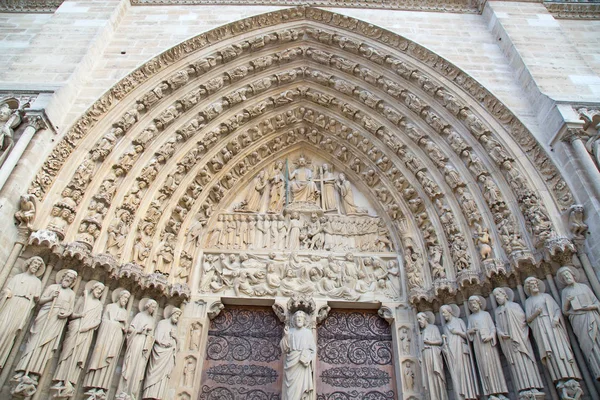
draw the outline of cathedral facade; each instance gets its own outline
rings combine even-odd
[[[592,399],[600,397],[600,133],[600,4],[588,2],[460,0],[359,2],[99,0],[42,2],[19,0],[1,5],[0,148],[0,397],[10,399],[142,400],[299,400]]]

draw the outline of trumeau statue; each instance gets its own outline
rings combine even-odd
[[[444,343],[442,349],[449,369],[453,384],[456,400],[477,399],[479,393],[477,385],[477,380],[475,372],[468,338],[467,329],[463,320],[459,318],[460,310],[457,305],[443,305],[440,309],[440,313],[446,322],[443,328],[444,333],[442,337]]]
[[[442,337],[438,328],[434,323],[435,316],[430,312],[422,312],[417,314],[417,320],[421,329],[420,346],[422,365],[422,369],[425,382],[425,388],[428,393],[430,400],[448,400],[442,355]]]
[[[473,344],[475,356],[479,370],[484,395],[492,395],[500,399],[507,399],[504,395],[508,392],[497,347],[496,330],[492,319],[489,313],[484,311],[486,303],[484,298],[480,296],[471,296],[468,301],[469,307],[472,313],[468,318],[468,335]]]
[[[72,316],[71,314],[66,337],[64,341],[57,368],[54,375],[53,381],[58,382],[51,388],[58,391],[57,397],[70,397],[76,392],[74,388],[85,365],[92,341],[93,335],[97,327],[100,325],[103,305],[100,299],[105,288],[104,283],[92,280],[86,284],[83,296],[78,299]]]
[[[573,354],[559,306],[549,294],[544,293],[546,287],[542,281],[534,277],[530,277],[525,280],[524,285],[525,292],[529,296],[526,301],[526,314],[527,322],[531,328],[542,361],[547,368],[554,383],[562,383],[569,379],[582,380],[581,375]]]
[[[182,311],[178,308],[169,306],[164,311],[164,319],[158,323],[155,331],[154,344],[148,366],[148,369],[144,383],[143,395],[142,399],[163,399],[166,393],[167,385],[169,381],[176,362],[176,355],[179,349],[179,342],[177,336],[177,324]]]
[[[130,297],[130,292],[122,288],[118,288],[113,291],[112,296],[113,302],[105,307],[102,317],[102,321],[98,333],[95,345],[91,355],[87,373],[85,377],[83,386],[90,389],[85,394],[92,396],[106,394],[110,388],[113,375],[124,340],[127,326],[127,311],[126,307]]]
[[[12,393],[25,393],[32,396],[37,390],[37,378],[43,374],[47,361],[52,357],[53,353],[58,347],[61,336],[68,317],[72,314],[75,301],[75,294],[71,288],[74,284],[77,274],[74,270],[62,269],[56,275],[56,283],[47,287],[39,301],[41,308],[30,330],[30,334],[22,356],[16,368],[17,373],[13,379],[19,383]]]
[[[146,367],[154,342],[155,321],[154,316],[158,306],[155,300],[145,298],[140,300],[139,305],[140,312],[134,317],[127,331],[127,348],[124,359],[121,377],[117,393],[127,395],[136,400],[140,390]]]
[[[592,374],[596,380],[600,380],[600,303],[590,288],[584,284],[577,282],[578,271],[571,267],[567,266],[563,266],[557,272],[557,277],[558,281],[565,285],[561,294],[563,313],[568,317],[574,332],[577,336],[579,344],[589,366]]]
[[[514,294],[512,290],[508,288],[495,288],[493,292],[498,306],[495,311],[495,316],[498,340],[508,363],[512,378],[513,384],[520,394],[529,391],[535,394],[539,393],[543,396],[538,390],[544,388],[543,383],[539,373],[533,350],[529,338],[529,329],[526,321],[525,312],[517,303],[513,302]]]
[[[25,272],[18,274],[9,280],[2,294],[0,306],[0,369],[4,369],[5,364],[13,346],[14,341],[19,332],[25,327],[29,320],[31,311],[40,297],[42,290],[41,282],[39,278],[45,273],[45,263],[39,256],[33,256],[24,263]]]
[[[314,367],[314,359],[316,350],[316,346],[313,333],[309,327],[307,314],[303,310],[298,310],[293,315],[290,322],[292,327],[285,326],[284,336],[280,343],[281,349],[284,355],[284,372],[282,394],[282,400],[313,400],[315,397],[315,390],[313,381]]]

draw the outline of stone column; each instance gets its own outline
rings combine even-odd
[[[423,399],[423,381],[422,374],[417,352],[417,336],[416,332],[419,332],[417,327],[415,312],[412,308],[404,304],[384,303],[379,310],[379,315],[387,321],[391,326],[394,356],[395,365],[394,365],[398,398]],[[406,374],[411,374],[413,378],[408,378]]]
[[[6,262],[0,271],[0,288],[3,288],[21,252],[28,241],[31,231],[28,227],[18,227],[18,235],[12,250]]]
[[[31,141],[36,132],[47,127],[41,116],[37,115],[32,115],[30,116],[26,116],[27,120],[25,130],[21,135],[2,166],[0,169],[0,190],[2,189]]]
[[[583,137],[587,136],[585,131],[580,128],[567,128],[566,132],[563,135],[562,140],[570,144],[573,150],[575,156],[575,160],[585,175],[583,180],[590,188],[595,198],[600,198],[600,171],[587,150],[583,141]]]

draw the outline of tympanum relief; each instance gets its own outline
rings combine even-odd
[[[203,256],[200,289],[202,293],[234,294],[238,296],[290,296],[295,293],[331,298],[351,300],[399,299],[401,294],[399,265],[390,234],[383,219],[379,217],[363,195],[352,185],[343,172],[336,173],[332,167],[316,158],[298,152],[282,160],[277,160],[267,169],[262,170],[249,181],[245,192],[240,193],[224,211],[217,214],[213,228],[207,231]]]

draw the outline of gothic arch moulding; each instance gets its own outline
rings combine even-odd
[[[319,9],[301,7],[251,17],[196,36],[155,57],[120,81],[87,110],[62,138],[28,190],[41,203],[32,240],[59,248],[55,253],[82,260],[86,266],[103,266],[114,276],[135,276],[141,286],[160,288],[167,296],[188,295],[201,285],[202,256],[210,253],[210,234],[229,220],[255,228],[258,214],[270,215],[266,205],[239,205],[249,190],[262,182],[269,187],[259,201],[268,202],[274,168],[288,160],[283,180],[293,181],[291,160],[305,153],[316,160],[311,169],[320,197],[327,184],[322,164],[326,163],[334,169],[331,181],[336,184],[332,200],[344,202],[341,173],[345,174],[357,208],[349,212],[339,205],[335,212],[353,220],[363,215],[374,243],[357,248],[354,239],[318,249],[326,259],[329,250],[339,257],[352,250],[364,253],[361,260],[385,253],[381,275],[398,284],[398,300],[426,304],[449,297],[461,299],[492,278],[515,279],[515,271],[570,254],[572,248],[562,216],[574,199],[558,171],[528,130],[499,100],[456,66],[407,39],[364,22]],[[289,236],[294,195],[287,182],[282,217]],[[310,209],[300,208],[303,238],[310,242]],[[317,214],[329,222],[323,199],[319,198]],[[239,254],[251,244],[238,244],[225,252]],[[298,252],[314,250],[311,244],[299,243]],[[369,284],[378,285],[374,269]],[[251,291],[256,295],[269,296],[269,291]],[[291,250],[283,245],[276,250],[289,254]]]

